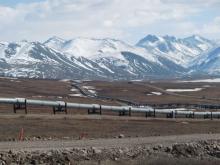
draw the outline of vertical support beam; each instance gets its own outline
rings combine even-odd
[[[88,114],[97,114],[102,115],[102,108],[100,104],[99,108],[96,109],[95,107],[92,107],[92,109],[88,109]]]
[[[100,111],[100,115],[102,115],[102,109],[101,104],[99,109]]]
[[[166,118],[175,118],[175,113],[177,112],[172,111],[169,113],[168,112],[166,116],[168,117]]]
[[[131,107],[129,107],[129,116],[131,116]]]
[[[27,100],[25,99],[24,107],[25,105],[24,109],[25,107],[25,114],[27,114]]]
[[[148,112],[145,112],[145,116],[147,119],[148,115]]]
[[[119,116],[123,116],[130,115],[129,112],[128,110],[128,112],[124,109],[120,111],[119,112]]]
[[[173,118],[176,118],[177,113],[176,109],[174,112],[173,110]]]
[[[53,107],[53,112],[54,116],[56,113],[56,109],[57,108]]]
[[[23,103],[23,101],[18,102],[20,101],[18,99],[17,102],[13,104],[13,112],[16,113],[17,113],[17,110],[25,110],[25,114],[27,114],[27,101],[25,98]]]
[[[207,113],[205,114],[204,115],[204,119],[205,119],[209,118],[209,114]]]
[[[125,114],[124,110],[120,111],[119,112],[119,116],[124,116]]]
[[[55,116],[56,112],[65,112],[66,115],[67,113],[67,103],[65,102],[64,106],[61,104],[60,104],[57,106],[53,106],[53,113]]]
[[[13,104],[13,110],[15,114],[16,112],[16,104]]]
[[[67,114],[67,103],[65,101],[65,114]]]

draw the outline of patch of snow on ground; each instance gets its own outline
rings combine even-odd
[[[163,94],[160,92],[152,92],[146,95],[150,96],[153,95],[158,95],[158,96]]]
[[[166,89],[166,91],[171,92],[194,92],[203,90],[205,88],[195,88],[193,89]]]
[[[12,79],[12,80],[9,81],[13,82],[17,82],[18,83],[22,81],[16,81]]]
[[[63,79],[58,81],[62,82],[68,82],[72,80],[69,79]]]
[[[144,80],[142,79],[137,79],[135,80],[130,80],[134,82],[140,82]]]
[[[81,94],[69,94],[69,96],[74,97],[86,97]]]
[[[44,96],[38,95],[36,96],[31,96],[33,97],[42,98]]]
[[[216,83],[220,82],[220,78],[216,78],[214,79],[204,79],[196,80],[182,81],[180,82],[196,82],[194,83],[199,82],[205,82],[210,83],[208,82],[212,83]]]
[[[88,90],[90,93],[95,94],[96,94],[96,91],[92,90]]]
[[[82,88],[89,90],[94,90],[96,88],[92,86],[82,86]]]
[[[205,88],[209,88],[213,86],[207,85],[202,86]]]
[[[73,88],[69,91],[74,92],[80,91],[78,90],[79,89]]]

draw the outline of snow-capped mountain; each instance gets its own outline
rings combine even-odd
[[[95,59],[106,58],[114,58],[124,60],[124,56],[120,53],[124,51],[132,52],[139,55],[144,57],[153,62],[157,62],[157,59],[153,55],[148,53],[148,51],[142,48],[135,47],[127,44],[122,41],[108,38],[106,39],[83,38],[76,38],[71,40],[67,40],[65,41],[57,37],[52,37],[43,44],[47,46],[50,48],[60,52],[64,54],[70,58],[74,56],[75,57],[82,57],[95,60]]]
[[[214,75],[220,75],[220,46],[209,51],[209,52],[202,55],[193,61],[192,69],[193,69],[195,73],[200,72],[201,74],[201,72],[205,74]]]
[[[78,79],[136,79],[171,78],[180,77],[189,73],[190,69],[195,69],[194,73],[199,68],[204,68],[197,65],[195,61],[202,61],[206,59],[204,55],[216,46],[215,42],[206,39],[195,35],[184,39],[180,39],[170,36],[159,37],[161,36],[148,35],[143,39],[139,41],[137,45],[130,45],[122,41],[108,38],[103,39],[87,38],[76,38],[69,40],[56,37],[52,37],[43,43],[37,42],[30,42],[26,41],[6,43],[8,42],[0,42],[0,74],[5,76],[24,77],[46,78],[63,79],[61,78]],[[211,59],[211,54],[206,57]]]
[[[64,68],[68,68],[68,65],[62,65],[59,61],[65,62],[66,60],[63,56],[63,55],[56,52],[46,47],[42,44],[38,42],[31,42],[23,41],[25,42],[11,43],[7,43],[1,44],[0,49],[1,71],[2,75],[18,77],[35,77],[48,78],[59,77],[62,72],[64,72]]]
[[[54,50],[63,54],[71,60],[74,57],[81,59],[81,58],[89,60],[97,64],[103,69],[108,71],[115,76],[120,73],[120,77],[126,77],[124,76],[133,77],[142,77],[160,75],[163,73],[170,74],[176,73],[172,70],[170,70],[170,65],[172,65],[176,68],[176,72],[183,69],[175,64],[173,64],[170,60],[162,58],[158,58],[158,56],[151,53],[147,50],[143,48],[130,45],[122,41],[108,38],[106,39],[82,38],[77,38],[63,42],[63,40],[56,37],[53,37],[46,41],[44,44]]]
[[[200,55],[206,51],[207,51],[215,46],[215,43],[209,40],[204,38],[197,35],[194,35],[183,39],[179,39],[175,37],[171,36],[162,36],[164,37],[152,35],[148,35],[136,44],[138,47],[142,47],[148,50],[153,54],[157,54],[157,55],[165,57],[171,60],[175,63],[185,68],[188,68],[192,59],[192,58],[196,58]]]

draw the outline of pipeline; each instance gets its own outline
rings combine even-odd
[[[152,116],[156,117],[157,115],[164,114],[168,117],[174,118],[178,115],[182,115],[186,117],[193,118],[198,117],[211,118],[220,118],[220,113],[219,111],[211,112],[210,111],[202,112],[186,111],[171,109],[156,109],[150,106],[142,107],[122,106],[113,106],[105,105],[93,104],[89,104],[73,103],[61,101],[54,101],[38,100],[22,98],[0,98],[0,104],[10,104],[14,105],[14,108],[19,109],[23,109],[27,110],[27,105],[38,106],[47,106],[52,107],[55,109],[53,110],[61,111],[69,109],[84,109],[93,110],[93,112],[96,112],[96,110],[102,111],[107,111],[118,112],[125,115],[128,114],[130,117],[131,113],[131,112],[138,113],[145,113],[147,118],[147,116]]]

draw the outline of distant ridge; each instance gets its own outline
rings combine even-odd
[[[200,74],[209,75],[211,74],[215,76],[220,75],[220,59],[219,61],[220,51],[217,42],[212,41],[197,35],[193,35],[189,37],[181,39],[174,36],[165,36],[147,35],[135,45],[131,45],[119,40],[107,38],[103,39],[87,38],[75,38],[70,40],[66,40],[55,36],[50,38],[46,41],[44,43],[23,41],[19,42],[0,42],[0,74],[4,76],[41,78],[64,79],[62,78],[75,79],[125,80],[136,79],[154,79],[175,78],[179,78],[187,76],[195,76]]]

